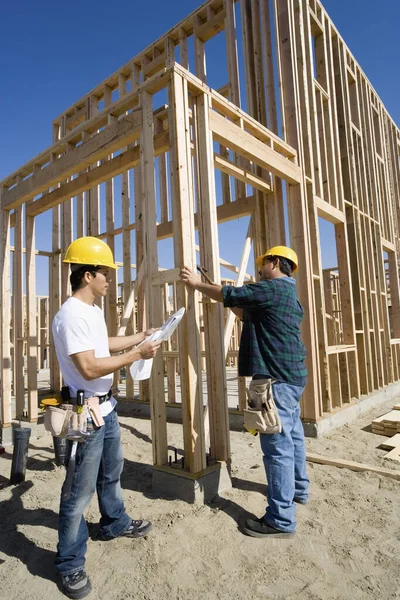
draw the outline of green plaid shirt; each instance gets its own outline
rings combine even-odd
[[[244,309],[244,319],[239,351],[239,376],[252,376],[256,374],[261,374],[279,381],[294,385],[305,386],[307,379],[307,371],[305,365],[306,350],[301,340],[300,327],[304,311],[298,299],[295,284],[295,278],[284,277],[247,284],[241,287],[223,286],[222,291],[225,307],[236,307]]]

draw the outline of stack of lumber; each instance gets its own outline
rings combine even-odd
[[[372,432],[380,435],[389,436],[391,438],[381,444],[380,447],[386,450],[390,450],[390,452],[383,457],[400,462],[400,403],[395,405],[394,404],[392,411],[383,415],[372,421]]]
[[[389,436],[393,436],[398,433],[400,433],[400,411],[396,404],[396,409],[389,412],[373,420],[371,425],[372,427],[372,432],[380,435]]]

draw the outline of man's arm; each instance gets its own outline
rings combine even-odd
[[[180,278],[187,286],[197,290],[203,294],[218,302],[223,302],[222,286],[217,284],[203,283],[200,277],[195,274],[187,267],[183,267],[180,272]]]
[[[107,375],[111,374],[123,367],[130,364],[135,361],[141,359],[149,359],[154,357],[161,344],[160,340],[152,342],[148,341],[143,343],[139,348],[134,348],[123,354],[110,357],[96,358],[93,350],[79,352],[70,356],[79,372],[86,380],[92,380]]]
[[[222,286],[214,283],[212,284],[207,283],[203,283],[200,277],[193,273],[188,267],[181,268],[180,276],[182,281],[187,285],[192,288],[197,290],[203,294],[219,302],[223,302]],[[243,320],[243,309],[236,307],[230,307],[230,309],[239,319]]]
[[[149,336],[157,330],[157,328],[154,328],[128,336],[109,337],[108,340],[110,353],[114,353],[123,351],[137,345],[141,343]]]

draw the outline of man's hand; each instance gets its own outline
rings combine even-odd
[[[144,339],[145,339],[150,336],[154,333],[160,329],[161,328],[150,328],[145,331],[143,331]]]
[[[196,287],[200,282],[201,284],[201,278],[197,275],[191,271],[192,270],[185,266],[181,269],[180,273],[180,277],[182,282],[184,283],[189,287],[196,289]]]
[[[140,353],[140,357],[143,359],[149,359],[153,358],[156,354],[158,349],[159,349],[162,342],[160,341],[147,341],[140,345],[141,346],[136,349],[138,349]]]

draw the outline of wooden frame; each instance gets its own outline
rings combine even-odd
[[[173,309],[185,305],[187,313],[178,335],[156,359],[151,382],[140,385],[140,399],[151,403],[154,463],[158,468],[168,463],[166,400],[176,401],[176,379],[181,378],[184,442],[184,469],[193,474],[203,472],[210,460],[230,461],[225,365],[236,357],[240,330],[215,302],[204,301],[179,283],[179,266],[196,266],[196,251],[214,281],[221,281],[221,264],[237,272],[237,285],[250,278],[245,273],[251,250],[255,256],[274,244],[288,244],[298,252],[300,267],[297,277],[299,295],[306,312],[301,332],[307,348],[309,382],[302,399],[302,417],[313,422],[400,378],[400,294],[398,272],[400,245],[400,132],[318,0],[210,0],[53,121],[53,145],[0,183],[1,327],[1,416],[3,428],[12,422],[11,393],[17,394],[17,412],[32,421],[37,418],[36,347],[48,343],[52,386],[58,389],[61,378],[51,341],[37,343],[42,330],[35,317],[35,217],[52,211],[52,249],[49,253],[50,275],[49,322],[68,293],[68,273],[60,259],[75,232],[99,236],[114,249],[118,235],[122,237],[122,294],[118,299],[118,279],[114,280],[104,308],[110,332],[156,325]],[[247,215],[251,217],[239,267],[220,258],[218,224]],[[225,30],[228,81],[220,81],[219,92],[207,86],[207,41]],[[322,268],[318,217],[334,224],[338,258],[336,298],[330,297],[332,278]],[[159,268],[158,243],[170,236],[174,242],[174,266],[164,271]],[[341,334],[333,338],[326,321],[333,298]],[[116,227],[116,180],[121,175],[122,226]],[[202,368],[207,374],[208,416],[204,424],[202,389]],[[24,363],[21,350],[28,341],[28,399],[25,395]],[[10,228],[14,228],[13,272],[15,281],[10,282]],[[245,95],[240,93],[239,63],[245,64]],[[238,381],[239,408],[245,407],[244,379]],[[26,248],[26,302],[22,292],[24,243]],[[194,65],[189,65],[188,38],[194,36]],[[169,103],[157,106],[155,97],[163,89]],[[105,186],[105,222],[102,212],[100,186]],[[132,380],[127,380],[127,399],[135,393]],[[215,168],[221,172],[221,189],[216,189]],[[136,281],[131,279],[133,252],[136,259]],[[15,368],[11,370],[11,340],[14,345]],[[243,31],[243,45],[237,45],[237,31]],[[27,341],[21,324],[26,313]],[[8,336],[13,311],[13,340]],[[389,256],[386,275],[383,251]],[[120,324],[118,306],[125,311]],[[167,398],[164,389],[164,373],[167,377]],[[21,239],[25,220],[26,240]],[[174,61],[179,46],[179,64]],[[205,443],[210,430],[210,447]]]

